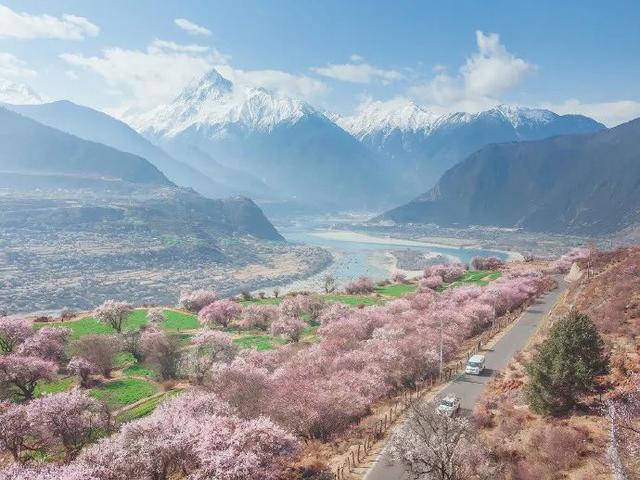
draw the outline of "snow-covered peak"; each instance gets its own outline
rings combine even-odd
[[[501,115],[511,123],[514,128],[516,128],[526,123],[536,123],[541,124],[548,123],[554,120],[558,115],[548,110],[542,109],[536,109],[512,105],[501,104],[488,111],[491,112],[495,112]]]
[[[375,101],[363,105],[355,115],[338,119],[337,123],[345,130],[360,138],[374,132],[388,133],[394,130],[417,132],[421,130],[427,132],[432,128],[434,122],[438,119],[438,115],[422,108],[412,102],[404,101],[381,102]]]
[[[304,102],[279,95],[261,88],[249,87],[239,87],[220,75],[217,71],[212,70],[199,80],[186,88],[173,102],[158,107],[149,112],[130,119],[131,125],[139,131],[169,137],[175,136],[189,127],[221,128],[234,124],[248,129],[269,130],[284,122],[294,123],[306,115],[321,114]]]
[[[468,123],[490,117],[499,118],[508,122],[515,128],[528,124],[541,124],[548,123],[557,118],[557,114],[547,110],[508,105],[499,105],[488,110],[475,113],[461,112],[455,112],[440,114],[428,111],[412,102],[404,101],[392,102],[370,102],[361,107],[355,115],[336,119],[336,121],[341,127],[360,139],[372,134],[388,135],[395,130],[412,133],[418,133],[429,135],[439,130],[456,125]]]
[[[43,104],[43,99],[38,94],[27,85],[13,82],[9,80],[0,78],[0,103],[4,103],[11,104],[20,105]]]

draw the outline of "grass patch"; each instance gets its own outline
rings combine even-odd
[[[181,330],[188,329],[188,330],[200,328],[200,324],[196,316],[192,314],[165,309],[164,312],[166,318],[162,326],[164,330]]]
[[[135,407],[123,412],[116,417],[116,421],[121,424],[134,420],[142,418],[152,413],[158,405],[169,398],[181,393],[182,389],[178,389],[165,393],[167,394],[152,398],[140,404]]]
[[[91,395],[98,399],[106,402],[111,406],[117,408],[129,405],[152,395],[156,393],[157,389],[156,385],[144,380],[133,378],[121,378],[95,388],[91,390]]]
[[[492,281],[501,278],[502,272],[496,271],[467,271],[460,279],[449,284],[445,284],[443,288],[454,288],[467,285],[486,286]]]
[[[153,380],[157,379],[157,374],[152,370],[137,363],[130,366],[123,370],[123,375],[131,377],[146,377]]]
[[[72,389],[75,385],[75,377],[66,377],[60,379],[49,382],[37,384],[34,392],[34,396],[37,397],[48,394],[54,394],[59,393],[66,392]]]
[[[233,339],[233,342],[241,348],[244,349],[255,349],[259,351],[264,351],[271,350],[279,346],[286,344],[286,340],[279,337],[275,337],[268,335],[247,335]]]
[[[325,295],[321,298],[329,302],[342,303],[352,306],[365,305],[365,306],[376,305],[382,305],[384,302],[384,300],[365,296],[345,295]]]
[[[382,287],[376,287],[375,290],[379,294],[392,297],[399,297],[406,294],[413,293],[417,290],[417,285],[410,283],[405,284],[401,283],[399,284],[394,284]]]
[[[93,334],[103,334],[107,335],[116,333],[114,329],[110,326],[97,321],[94,317],[88,316],[78,320],[62,322],[57,322],[35,323],[36,328],[48,327],[67,328],[71,329],[72,333],[71,335],[72,339],[77,339],[83,336]],[[173,331],[187,329],[196,329],[201,328],[196,316],[188,313],[181,312],[165,309],[164,311],[166,318],[162,326],[166,331]],[[147,309],[137,309],[130,314],[123,326],[123,331],[136,330],[147,324]]]

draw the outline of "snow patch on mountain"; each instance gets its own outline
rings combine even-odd
[[[42,104],[43,100],[32,88],[25,84],[16,83],[9,80],[0,78],[0,103],[4,103],[20,105],[25,105]]]

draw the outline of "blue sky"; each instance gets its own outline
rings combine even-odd
[[[183,1],[120,0],[100,1],[72,0],[0,0],[0,77],[27,84],[47,99],[65,98],[115,113],[146,109],[170,99],[190,80],[213,66],[239,84],[259,85],[304,99],[321,108],[348,115],[369,101],[394,101],[410,99],[435,111],[480,110],[500,102],[552,108],[560,113],[576,112],[588,114],[611,125],[640,116],[640,2],[634,1],[444,1],[305,1],[301,0]]]

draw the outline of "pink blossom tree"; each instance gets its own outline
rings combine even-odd
[[[149,328],[142,332],[140,339],[141,349],[144,362],[156,371],[159,376],[164,380],[175,379],[177,376],[181,353],[180,354],[181,346],[177,337],[167,335],[164,331],[152,328]]]
[[[40,449],[42,445],[38,438],[32,432],[33,427],[30,422],[26,405],[11,403],[13,402],[0,402],[0,452],[7,452],[11,454],[15,462],[22,463],[28,460],[29,456],[34,452]]]
[[[236,358],[233,362],[213,364],[211,380],[207,385],[209,389],[230,405],[241,417],[246,418],[263,414],[269,382],[269,374],[267,369],[250,364],[244,358]]]
[[[117,332],[121,333],[124,325],[129,315],[134,310],[130,303],[113,300],[108,300],[104,302],[93,311],[93,317],[95,318],[100,322],[110,326]]]
[[[398,271],[394,272],[393,271],[392,278],[391,276],[393,282],[398,283],[404,283],[407,281],[407,277],[405,273]]]
[[[242,313],[242,317],[240,323],[242,327],[247,329],[268,330],[272,322],[278,318],[278,311],[276,307],[269,305],[264,305],[256,304],[254,305],[249,305],[243,308]]]
[[[6,355],[0,356],[0,382],[7,382],[17,389],[17,393],[22,399],[27,401],[32,399],[38,381],[45,380],[54,380],[56,377],[57,365],[53,362],[32,356],[24,356],[13,353]]]
[[[206,306],[214,302],[218,299],[218,295],[216,291],[209,289],[197,289],[195,290],[185,290],[180,293],[179,304],[180,307],[188,311],[196,313]]]
[[[109,378],[114,367],[116,356],[121,350],[122,346],[121,339],[115,336],[107,335],[86,335],[76,340],[72,345],[72,350],[76,356],[84,359],[93,365],[105,378]]]
[[[67,465],[58,465],[42,462],[35,462],[27,465],[12,464],[5,469],[0,471],[0,477],[4,480],[104,480],[108,480],[103,476],[98,476],[91,466],[76,463]]]
[[[70,336],[71,330],[67,328],[61,328],[43,327],[36,331],[36,333],[25,340],[16,350],[18,354],[29,356],[36,356],[48,360],[59,362],[65,357],[65,349],[68,337]]]
[[[373,281],[369,278],[363,276],[349,283],[345,287],[345,292],[352,295],[359,294],[368,294],[374,292],[374,285]]]
[[[96,366],[89,361],[84,358],[80,357],[73,357],[69,362],[67,366],[67,371],[79,377],[80,382],[80,386],[84,388],[89,388],[91,385],[91,374],[99,372],[99,370]]]
[[[409,477],[415,480],[427,478],[438,480],[466,480],[475,477],[477,470],[487,463],[486,460],[478,462],[480,447],[470,441],[471,429],[469,422],[461,417],[451,418],[447,416],[436,414],[434,405],[430,403],[413,403],[410,408],[410,418],[406,425],[393,436],[390,447],[390,453],[396,460],[402,464]]]
[[[274,321],[271,326],[271,335],[282,335],[292,342],[298,342],[300,339],[305,329],[308,325],[303,321],[295,317],[283,316],[281,315],[278,320]]]
[[[75,389],[71,391],[50,395],[46,395],[29,403],[29,417],[31,424],[36,425],[46,436],[43,442],[46,446],[46,450],[53,456],[61,449],[64,454],[65,463],[71,461],[78,455],[82,448],[93,440],[98,433],[110,428],[110,416],[102,403],[84,393],[79,390]]]
[[[420,280],[418,286],[419,290],[422,292],[428,289],[433,290],[437,289],[441,287],[443,283],[442,277],[435,275],[431,275]]]
[[[201,309],[198,314],[198,318],[201,324],[211,327],[215,325],[219,325],[226,328],[232,320],[240,316],[242,309],[237,303],[230,300],[217,300]]]
[[[487,257],[474,257],[471,263],[472,267],[476,270],[496,270],[504,266],[504,261],[497,257],[493,256]]]
[[[465,273],[466,269],[466,265],[459,263],[453,263],[449,264],[439,264],[430,266],[425,269],[424,277],[426,278],[432,276],[440,276],[444,282],[449,283],[453,282],[457,280]]]
[[[31,326],[27,321],[23,319],[4,317],[0,316],[0,352],[7,353],[11,352],[21,343],[33,334],[33,330]]]
[[[222,332],[206,330],[201,332],[193,338],[192,343],[194,347],[182,359],[182,369],[188,376],[193,383],[200,385],[203,383],[207,375],[211,373],[211,369],[214,364],[218,362],[231,362],[237,353],[238,348],[233,342],[230,336]]]

